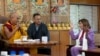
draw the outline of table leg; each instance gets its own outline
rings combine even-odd
[[[30,48],[30,54],[39,54],[37,52],[37,48]]]

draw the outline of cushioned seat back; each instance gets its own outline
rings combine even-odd
[[[3,26],[3,24],[0,24],[0,34],[5,41],[7,39],[6,34],[5,36],[3,29],[4,31]]]

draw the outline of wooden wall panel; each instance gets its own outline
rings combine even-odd
[[[85,4],[87,0],[70,0],[70,3],[75,4]]]
[[[69,39],[70,41],[69,36],[69,31],[65,30],[63,31],[62,29],[60,32],[60,56],[66,56],[66,51],[68,47],[66,46],[69,45],[69,41],[70,43]]]
[[[91,3],[92,4],[97,5],[95,4],[100,5],[100,0],[89,0],[88,4],[90,1]]]
[[[70,3],[78,3],[80,1],[78,0],[70,0]]]
[[[50,38],[51,36],[50,40],[53,41],[59,41],[59,31],[55,30],[51,30],[49,31],[50,33]]]
[[[50,38],[51,36],[50,40],[53,41],[58,41],[60,43],[56,45],[57,46],[52,47],[52,52],[55,52],[55,55],[53,56],[66,56],[66,51],[68,47],[66,46],[69,45],[69,41],[70,43],[69,38],[69,31],[67,30],[53,30],[51,31],[50,32]]]
[[[87,0],[86,3],[86,4],[95,5],[100,5],[100,0]]]
[[[100,0],[70,0],[70,3],[75,4],[81,4],[94,5],[100,5]]]
[[[55,31],[57,30],[53,31],[50,31],[50,40],[53,41],[58,41],[59,43],[59,34],[60,36],[59,31]],[[59,44],[57,44],[57,45],[52,47],[51,50],[51,52],[55,53],[54,52],[56,53],[52,56],[59,56],[60,51],[59,53],[60,50],[59,47],[60,49]]]
[[[68,45],[69,43],[70,38],[69,37],[69,31],[65,30],[61,30],[60,33],[60,43],[63,45]]]

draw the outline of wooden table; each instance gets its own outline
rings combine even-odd
[[[49,46],[49,47],[54,46],[59,43],[55,41],[50,41],[47,43],[40,43],[42,42],[38,43],[34,43],[30,42],[31,43],[27,42],[15,43],[9,43],[9,46],[12,48],[36,48],[41,47],[45,47]],[[52,52],[51,51],[51,56],[54,56],[55,52],[56,51]],[[35,54],[38,56],[40,55]],[[51,49],[52,51],[52,48]],[[31,54],[32,54],[32,53],[31,52]],[[43,56],[44,56],[44,55],[43,54]]]
[[[100,56],[100,48],[95,48],[97,49],[87,50],[82,50],[80,51],[85,52],[86,56]]]

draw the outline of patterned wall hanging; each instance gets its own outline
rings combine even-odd
[[[38,12],[39,13],[44,16],[47,15],[49,15],[49,0],[31,0],[30,2],[30,6],[31,12],[30,10],[31,14],[31,15]]]
[[[65,18],[69,17],[69,1],[67,0],[50,0],[51,2],[51,22],[54,23],[62,23],[63,21],[67,21],[67,18],[66,20],[59,18],[62,16],[67,17]]]
[[[51,0],[51,7],[58,7],[58,10],[56,11],[58,15],[62,15],[62,16],[67,15],[67,12],[69,10],[69,7],[68,7],[69,5],[68,5],[68,0]],[[68,5],[68,6],[67,6]]]
[[[6,16],[10,15],[8,14],[12,12],[17,12],[20,18],[20,22],[21,20],[22,22],[24,17],[24,21],[27,20],[27,17],[29,13],[28,12],[28,5],[27,7],[28,0],[5,0],[6,6],[5,5],[6,11]]]

